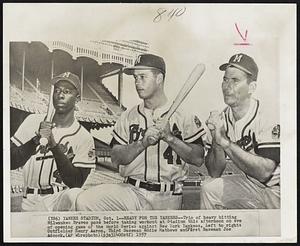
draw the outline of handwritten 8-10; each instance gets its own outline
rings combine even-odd
[[[186,11],[186,7],[182,7],[184,8],[174,8],[170,10],[170,9],[161,8],[157,9],[157,14],[153,20],[155,23],[159,22],[164,19],[167,19],[169,21],[173,18],[179,17],[183,15]]]

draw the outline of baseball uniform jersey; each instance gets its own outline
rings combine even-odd
[[[105,184],[96,186],[79,193],[75,200],[71,201],[71,210],[107,211],[128,210],[174,210],[181,209],[182,199],[182,181],[187,177],[188,171],[188,165],[170,148],[166,142],[160,140],[156,145],[148,147],[142,152],[128,165],[120,165],[119,168],[120,175],[124,177],[126,182],[119,184]],[[124,112],[120,117],[114,127],[112,143],[126,145],[141,140],[143,137],[147,128],[154,124],[155,119],[166,113],[170,106],[169,104],[154,110],[150,110],[144,107],[144,103],[142,103]],[[202,139],[205,133],[200,121],[196,116],[186,115],[177,110],[172,116],[170,120],[170,126],[171,130],[176,137],[188,143],[192,143],[203,144]]]
[[[219,202],[229,204],[231,199],[236,203],[231,205],[235,208],[274,208],[279,206],[280,182],[280,129],[279,120],[275,118],[271,113],[265,111],[259,101],[252,98],[250,102],[250,106],[248,111],[242,119],[235,121],[230,107],[224,108],[224,123],[227,137],[233,142],[240,146],[244,150],[256,155],[274,160],[277,165],[270,179],[264,183],[259,182],[258,180],[246,174],[241,177],[238,175],[230,177],[222,177],[222,179],[209,179],[203,183],[203,190],[201,198],[202,202],[202,208],[210,209]],[[207,148],[211,147],[210,143],[206,143]],[[223,201],[219,201],[213,197],[218,197]],[[208,194],[213,191],[215,193],[211,196]],[[227,155],[226,159],[230,159]]]
[[[73,123],[70,127],[64,128],[53,128],[52,130],[55,141],[59,144],[63,151],[67,156],[75,167],[88,168],[95,168],[94,140],[87,130],[80,125],[76,119]],[[53,188],[54,193],[59,192],[67,188],[62,179],[57,168],[53,154],[50,150],[44,151],[38,146],[35,153],[27,161],[23,168],[24,184],[25,192],[27,188],[35,190],[40,189],[49,189]],[[40,122],[44,120],[46,115],[44,114],[31,114],[25,119],[11,139],[17,146],[20,146],[28,141],[35,136],[39,129]],[[48,201],[46,206],[49,211],[53,207],[53,203],[49,197],[50,196],[55,197],[53,193],[47,196]],[[27,198],[31,197],[28,193]]]
[[[271,179],[264,184],[270,186],[275,185],[279,185],[280,163],[280,143],[279,139],[280,135],[280,129],[279,120],[273,119],[265,113],[261,106],[259,101],[253,98],[250,103],[250,107],[246,115],[241,119],[235,122],[233,117],[231,108],[227,107],[224,112],[225,114],[225,125],[226,133],[229,139],[234,142],[238,144],[241,148],[251,153],[259,155],[263,157],[269,158],[275,161],[277,165],[276,169]],[[249,176],[247,176],[255,182],[258,181]],[[259,182],[256,184],[261,185]]]
[[[141,153],[128,165],[120,166],[120,172],[121,176],[135,178],[146,181],[159,182],[169,182],[182,181],[187,177],[188,169],[188,165],[169,147],[167,143],[161,140],[155,146],[150,146]],[[144,107],[144,103],[142,103],[123,113],[117,122],[113,131],[113,137],[121,144],[125,145],[142,139],[147,128],[150,126],[154,125],[154,121],[160,116],[166,114],[170,104],[152,111]],[[170,126],[171,130],[176,137],[187,143],[191,143],[199,141],[204,136],[205,132],[198,117],[190,115],[188,116],[177,110],[170,119]]]

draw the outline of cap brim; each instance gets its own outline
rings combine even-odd
[[[226,64],[222,64],[219,68],[221,71],[225,71],[228,67],[231,67],[229,66],[235,67],[251,75],[253,74],[248,70],[243,67],[238,65],[239,64],[231,63],[224,63]]]
[[[76,89],[76,86],[75,86],[73,81],[69,79],[64,77],[65,78],[60,77],[56,78],[55,77],[51,80],[51,84],[53,84],[53,85],[57,83],[59,81],[67,81],[70,82]]]
[[[229,63],[224,63],[226,64],[222,64],[219,68],[221,71],[225,71],[226,69],[229,65]]]
[[[133,72],[136,70],[158,70],[162,72],[161,70],[155,67],[145,66],[134,66],[132,67],[128,67],[123,69],[124,73],[128,75],[133,75]]]

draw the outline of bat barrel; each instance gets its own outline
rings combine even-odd
[[[166,119],[169,120],[170,118],[181,104],[194,86],[203,74],[205,71],[205,65],[201,63],[202,64],[197,64],[192,71],[180,91],[177,95],[166,116]]]

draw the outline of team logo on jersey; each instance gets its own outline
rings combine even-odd
[[[176,124],[177,123],[174,123],[172,129],[172,134],[176,137],[182,140],[182,132],[181,132]]]
[[[241,148],[246,149],[247,146],[251,143],[252,143],[251,130],[249,130],[248,135],[241,136],[243,137],[235,143],[237,143]]]
[[[58,146],[63,153],[66,154],[67,158],[72,161],[75,156],[72,146],[68,147],[69,143],[69,142],[64,143],[66,144],[59,144]],[[40,146],[39,152],[44,155],[36,158],[36,160],[43,160],[51,158],[53,158],[53,155],[46,155],[46,153],[50,152],[49,148],[44,146]]]
[[[63,181],[61,176],[58,170],[56,170],[53,172],[53,176],[55,179],[55,181],[53,182],[61,184]]]
[[[272,139],[277,140],[280,138],[280,125],[278,124],[274,126],[272,130]]]
[[[89,160],[93,160],[95,158],[96,154],[95,155],[95,150],[89,150],[88,154],[88,158]]]
[[[140,128],[139,125],[140,124],[133,124],[129,126],[129,143],[131,143],[139,140],[140,136],[143,137],[145,133],[145,129]]]
[[[194,116],[194,121],[197,127],[200,128],[201,126],[201,122],[197,116]]]
[[[67,158],[72,161],[75,156],[75,154],[74,154],[72,146],[68,149],[67,156]]]
[[[69,160],[72,160],[74,157],[75,156],[72,146],[68,147],[69,143],[69,142],[64,143],[66,144],[59,144],[59,147],[64,154],[66,154],[66,155]]]

